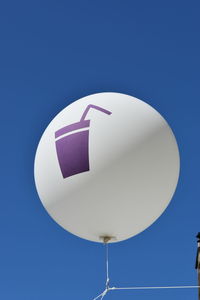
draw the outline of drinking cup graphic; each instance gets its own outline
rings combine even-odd
[[[62,128],[55,132],[56,141],[55,141],[58,160],[63,178],[66,178],[70,176],[84,172],[89,171],[89,148],[88,150],[89,142],[89,132],[90,120],[85,120],[87,114],[90,108],[95,109],[109,115],[111,114],[111,112],[101,107],[95,105],[89,104],[86,108],[79,122],[66,126]]]

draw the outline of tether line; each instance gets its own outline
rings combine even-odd
[[[94,298],[92,299],[95,300],[96,300],[100,298],[103,294],[102,292],[101,294],[97,296]]]
[[[106,280],[105,289],[103,292],[93,299],[94,300],[100,299],[101,300],[106,296],[108,292],[118,290],[149,290],[176,289],[200,289],[200,286],[198,285],[186,285],[168,286],[141,286],[123,287],[110,287],[109,285],[110,281],[109,272],[109,256],[108,241],[109,241],[106,236],[104,244],[105,248],[105,258],[106,276]]]
[[[109,275],[109,256],[108,247],[108,243],[105,243],[106,251],[106,289],[109,289],[109,280],[110,282]]]
[[[109,288],[110,292],[112,290],[143,290],[160,289],[193,289],[200,288],[200,286],[196,286],[194,285],[192,286],[148,286],[144,287],[140,286],[142,287],[137,286],[133,287],[113,287]]]

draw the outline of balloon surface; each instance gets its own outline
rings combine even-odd
[[[118,242],[129,238],[139,233],[148,227],[161,215],[168,205],[176,188],[179,174],[179,153],[175,138],[169,126],[160,114],[148,104],[131,96],[118,93],[97,93],[83,98],[71,104],[61,111],[49,124],[41,138],[36,152],[34,173],[37,190],[42,203],[47,211],[54,220],[66,230],[82,238],[102,243],[102,237],[107,236],[112,237],[111,242]]]

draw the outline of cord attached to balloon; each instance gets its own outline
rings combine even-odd
[[[108,236],[104,236],[99,238],[102,239],[105,246],[106,252],[106,277],[105,290],[99,295],[92,300],[100,299],[98,298],[103,299],[105,296],[111,289],[109,285],[110,281],[109,276],[109,260],[108,245],[109,241],[113,238]]]
[[[105,246],[106,254],[105,253],[106,267],[106,277],[105,290],[100,294],[91,300],[95,300],[99,299],[102,300],[106,295],[109,292],[115,290],[146,290],[165,289],[195,289],[199,288],[200,290],[200,286],[196,285],[184,286],[142,286],[124,287],[111,287],[109,286],[110,282],[109,273],[109,255],[108,244],[112,237],[107,237],[101,237]]]

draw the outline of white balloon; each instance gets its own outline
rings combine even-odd
[[[176,188],[179,174],[179,153],[175,138],[169,126],[160,114],[148,104],[131,96],[118,93],[99,93],[82,98],[63,109],[51,122],[42,136],[37,149],[35,160],[35,180],[38,193],[41,200],[47,211],[54,220],[65,229],[79,237],[93,241],[100,242],[104,236],[112,237],[111,242],[123,241],[139,233],[148,227],[161,215],[168,205]]]

